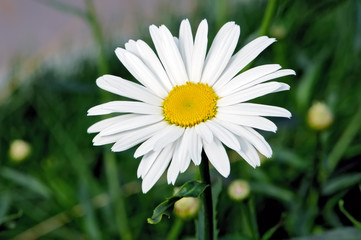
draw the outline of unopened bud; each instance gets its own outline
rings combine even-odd
[[[235,180],[229,185],[228,190],[228,194],[231,199],[235,201],[241,201],[245,199],[249,196],[250,192],[250,187],[247,181],[243,180]]]
[[[276,37],[274,38],[281,40],[279,39],[284,39],[287,33],[287,31],[285,27],[281,25],[274,25],[270,28],[270,32],[271,36]]]
[[[312,129],[319,130],[319,131],[327,129],[332,123],[333,121],[333,116],[331,111],[327,105],[321,102],[315,102],[311,107],[308,112],[307,119],[307,121],[309,125]]]
[[[182,219],[186,220],[191,219],[196,216],[198,212],[200,207],[200,203],[198,198],[190,197],[183,197],[175,203],[174,207],[174,211],[177,216]]]
[[[25,141],[18,139],[16,140],[15,140],[11,143],[9,151],[9,155],[12,160],[16,162],[20,162],[27,158],[29,156],[31,149],[31,148],[30,144]]]

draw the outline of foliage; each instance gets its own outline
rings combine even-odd
[[[357,0],[334,0],[318,1],[287,0],[278,2],[266,34],[279,40],[252,64],[279,63],[285,68],[295,69],[297,77],[281,79],[291,85],[291,91],[263,97],[260,102],[285,107],[294,114],[291,120],[276,120],[279,129],[277,134],[264,134],[274,150],[273,159],[265,159],[260,167],[253,169],[229,150],[232,162],[230,178],[222,179],[223,188],[219,192],[217,208],[217,227],[219,239],[296,239],[357,239],[360,231],[352,224],[361,222],[361,174],[361,124],[361,88],[359,60],[361,56],[361,2]],[[108,147],[93,147],[91,143],[92,136],[86,133],[86,129],[98,120],[85,115],[90,107],[104,102],[103,98],[120,99],[113,95],[99,92],[94,81],[104,69],[104,61],[108,62],[109,73],[133,79],[117,60],[113,52],[114,44],[107,42],[104,52],[106,59],[79,58],[72,69],[62,69],[58,66],[42,65],[33,73],[26,76],[7,99],[0,103],[0,239],[35,239],[39,238],[52,239],[164,239],[177,220],[174,216],[155,225],[147,224],[147,219],[156,205],[172,193],[173,189],[163,177],[150,192],[144,195],[140,189],[140,180],[135,178],[139,160],[132,157],[133,149],[113,155]],[[193,16],[189,16],[192,26],[196,26],[202,18],[207,18],[210,26],[209,40],[213,38],[218,27],[231,19],[241,26],[242,32],[239,48],[258,35],[267,0],[249,1],[206,1],[198,1]],[[324,101],[334,113],[334,122],[326,131],[316,132],[307,126],[306,117],[308,109],[314,101]],[[240,178],[250,181],[251,197],[248,201],[237,203],[231,201],[224,190],[231,181]],[[11,142],[16,139],[22,139],[30,143],[32,150],[29,157],[21,162],[13,162],[8,154]],[[179,177],[176,186],[180,186],[187,181],[198,177],[198,168],[192,167]],[[196,228],[192,222],[184,222],[179,238],[184,239],[195,235]],[[165,16],[174,33],[178,30],[180,20],[172,16]],[[17,82],[19,76],[15,70],[8,80]],[[148,33],[140,33],[139,38],[150,38]],[[102,44],[102,40],[97,38],[97,44]],[[212,178],[219,175],[212,171]],[[337,205],[342,198],[342,205]]]
[[[168,198],[154,209],[152,217],[147,220],[149,224],[156,224],[160,222],[162,218],[163,215],[167,215],[168,217],[171,215],[171,211],[173,207],[174,203],[183,197],[199,197],[208,186],[203,183],[198,182],[194,181],[191,181],[186,183],[180,188],[178,192],[173,195],[173,196]]]

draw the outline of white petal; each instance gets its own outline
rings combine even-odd
[[[99,146],[108,144],[113,143],[119,140],[120,136],[122,136],[123,133],[117,133],[119,134],[115,134],[107,136],[102,136],[99,134],[98,134],[94,137],[92,141],[94,146]]]
[[[190,143],[189,138],[190,134],[189,130],[186,130],[181,138],[179,139],[178,140],[176,144],[172,162],[168,170],[167,176],[168,182],[174,184],[179,173],[179,172],[183,172],[188,168],[190,161],[189,153]]]
[[[239,26],[234,24],[234,22],[228,22],[220,29],[216,36],[214,40],[207,56],[201,82],[206,83],[212,86],[221,74],[227,65],[232,55],[237,44],[240,33],[240,30]]]
[[[162,115],[162,108],[158,106],[156,106],[141,102],[129,101],[113,101],[99,105],[96,106],[88,110],[88,116],[101,115],[113,113],[128,113],[149,114],[155,114]]]
[[[250,127],[246,127],[229,122],[218,120],[220,119],[215,119],[215,121],[220,122],[220,124],[226,128],[233,133],[244,139],[245,141],[249,141],[252,145],[256,147],[258,151],[268,158],[272,156],[272,150],[271,148],[264,138],[257,132],[251,128]]]
[[[128,119],[132,117],[132,115],[120,115],[122,116],[118,116],[102,120],[94,124],[88,128],[87,132],[90,133],[94,133],[99,132],[112,125],[116,123],[125,119]]]
[[[206,56],[208,37],[207,39],[208,29],[208,25],[206,20],[204,18],[200,24],[197,30],[197,32],[195,38],[194,45],[192,53],[192,61],[190,74],[190,78],[189,80],[193,82],[200,82],[204,65],[205,56]]]
[[[250,103],[242,103],[233,105],[227,106],[225,106],[218,108],[218,112],[222,112],[224,113],[241,115],[258,116],[280,117],[284,117],[289,118],[291,117],[291,113],[287,110],[283,108],[274,106],[260,104]]]
[[[274,38],[270,38],[263,36],[256,39],[249,43],[241,49],[231,58],[227,67],[216,83],[214,84],[214,88],[216,89],[221,87],[229,81],[247,65],[259,55],[263,50],[276,41]]]
[[[219,99],[217,103],[218,107],[231,105],[247,101],[262,96],[272,93],[278,92],[281,91],[289,90],[289,85],[288,85],[284,83],[274,82],[271,82],[267,83],[259,84],[257,85],[244,90],[241,90],[232,94],[223,97]]]
[[[154,145],[154,150],[156,151],[160,150],[169,144],[175,141],[180,137],[181,137],[184,132],[184,128],[180,127],[174,126],[173,130],[169,132],[157,140]]]
[[[152,25],[149,29],[153,41],[160,59],[170,79],[173,83],[173,85],[181,85],[188,81],[188,79],[183,61],[180,53],[178,48],[175,43],[173,37],[169,31],[164,25],[159,28],[155,27],[157,26]]]
[[[256,140],[253,141],[252,139],[252,142],[250,137],[249,139],[251,144],[255,146],[261,154],[263,154],[265,157],[270,158],[272,155],[272,150],[269,144],[268,143],[261,134],[260,134],[255,130],[254,129],[249,127],[245,127],[246,130],[248,131],[261,141],[261,143],[259,144],[256,143]],[[269,153],[268,155],[266,151],[262,151],[261,148],[260,144],[263,144],[265,148],[268,148]]]
[[[242,150],[239,152],[238,152],[251,166],[255,168],[255,167],[260,166],[260,158],[257,152],[253,146],[247,141],[242,139],[243,138],[239,138]]]
[[[190,75],[190,71],[192,63],[193,40],[192,32],[190,24],[187,18],[181,22],[179,36],[179,48],[189,77]]]
[[[202,145],[200,136],[197,133],[195,127],[191,127],[193,128],[189,128],[190,134],[190,148],[189,153],[191,158],[196,166],[200,164],[201,163],[201,159]]]
[[[148,103],[153,105],[160,106],[163,100],[151,92],[151,91],[144,87],[140,85],[124,79],[115,76],[109,75],[104,75],[96,80],[97,85],[101,88],[105,90],[122,96],[141,101]]]
[[[217,113],[217,117],[221,120],[230,122],[236,124],[250,127],[260,129],[260,130],[276,132],[277,128],[277,126],[271,121],[265,118],[257,116],[246,116],[230,114],[222,113]]]
[[[134,54],[140,58],[152,72],[162,84],[164,88],[168,91],[170,91],[173,87],[161,63],[159,59],[152,49],[150,48],[148,44],[141,40],[137,40],[137,42],[131,41],[133,42],[130,41],[125,45],[126,49]]]
[[[179,39],[177,37],[173,36],[173,39],[179,51]]]
[[[150,137],[154,133],[160,129],[164,127],[165,122],[158,122],[158,123],[146,126],[138,129],[122,132],[115,134],[104,136],[103,136],[99,134],[94,137],[93,142],[94,146],[98,146],[116,142],[119,141],[123,141],[125,145],[126,144],[133,141],[136,141],[136,139],[139,139],[138,143],[135,143],[133,146],[141,142]],[[119,150],[122,151],[124,150]]]
[[[128,131],[118,134],[118,138],[116,142],[112,147],[112,151],[117,152],[123,151],[128,149],[148,139],[153,136],[156,132],[165,127],[166,123],[162,122],[158,122],[158,123],[137,129]],[[110,137],[114,135],[110,135],[109,137]]]
[[[181,172],[185,172],[185,171],[188,167],[190,163],[190,155],[189,153],[191,149],[191,145],[192,133],[189,128],[188,127],[184,133],[182,140],[181,138],[181,143],[180,147],[181,151],[180,150],[181,156],[180,155],[181,161],[180,173]]]
[[[190,156],[189,155],[188,153],[182,163],[182,165],[180,171],[182,173],[184,173],[188,168],[190,164],[191,160]]]
[[[171,144],[164,148],[150,168],[147,174],[144,176],[142,184],[142,189],[143,193],[147,192],[151,189],[161,176],[162,175],[169,164],[170,161],[173,154],[174,148],[173,144]]]
[[[196,155],[196,159],[193,159],[193,161],[196,166],[200,164],[201,162],[201,156],[203,148],[203,146],[201,138],[198,135],[197,142],[197,149],[198,155]]]
[[[157,158],[160,153],[160,151],[156,152],[152,151],[143,156],[141,161],[138,167],[137,173],[137,177],[140,178],[140,177],[144,178],[144,177],[148,172],[150,168],[153,164],[154,162]]]
[[[130,40],[126,43],[125,44],[125,49],[130,52],[137,56],[138,57],[144,62],[144,60],[141,54],[141,51],[138,50],[136,43],[134,40]]]
[[[145,154],[155,149],[155,144],[159,145],[156,147],[159,147],[165,144],[168,144],[173,142],[177,140],[182,134],[184,130],[178,126],[166,124],[168,125],[162,129],[156,134],[152,137],[139,146],[137,150],[135,151],[134,156],[136,158]],[[168,137],[170,136],[173,138],[168,141],[167,142],[167,137]]]
[[[213,141],[213,135],[211,130],[202,122],[201,124],[195,125],[195,129],[197,133],[205,142],[209,143]]]
[[[160,121],[165,117],[161,115],[145,115],[127,114],[131,116],[131,117],[124,119],[106,128],[100,132],[100,135],[104,136],[114,134],[133,129],[141,127],[155,123]]]
[[[209,128],[212,132],[215,137],[217,138],[224,144],[230,148],[236,151],[238,151],[240,150],[240,146],[238,141],[236,137],[230,132],[221,125],[214,121],[210,120],[205,123]]]
[[[180,147],[181,141],[181,139],[179,139],[173,144],[175,144],[175,148],[174,152],[173,157],[167,171],[167,178],[168,184],[172,184],[174,185],[180,171],[180,167],[182,163],[181,155],[180,151],[181,151]]]
[[[234,78],[226,84],[220,89],[216,91],[218,96],[222,97],[223,96],[229,95],[229,94],[237,91],[240,87],[249,83],[261,77],[269,74],[275,72],[281,68],[281,66],[277,64],[266,64],[268,65],[263,65],[255,67],[240,74],[236,77]]]
[[[256,85],[273,79],[285,76],[291,75],[295,75],[295,71],[288,69],[282,69],[259,78],[245,84],[239,87],[239,88],[235,90],[238,91],[248,88],[249,88]]]
[[[158,96],[162,98],[166,97],[167,96],[167,92],[163,87],[162,85],[154,75],[152,72],[137,56],[130,52],[126,50],[121,48],[117,48],[115,52],[119,59],[132,75],[141,83],[146,87],[150,89]]]
[[[215,138],[211,143],[204,142],[203,144],[204,150],[208,158],[211,163],[222,176],[227,177],[229,177],[228,176],[230,172],[230,164],[227,153],[219,140]],[[204,161],[204,159],[201,160]],[[204,163],[207,164],[209,163]]]

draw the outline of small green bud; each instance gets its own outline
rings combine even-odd
[[[19,139],[15,140],[10,144],[9,152],[9,156],[12,161],[17,162],[21,162],[26,159],[29,155],[31,151],[31,147],[29,143],[23,140]]]
[[[243,180],[235,180],[229,185],[228,190],[228,194],[231,199],[235,201],[241,201],[245,199],[249,196],[250,192],[250,187],[247,181]]]
[[[182,219],[186,220],[194,218],[197,214],[199,210],[200,206],[200,203],[198,198],[190,197],[183,197],[175,203],[174,207],[174,211],[177,216]]]
[[[270,33],[272,37],[276,37],[274,38],[281,40],[279,39],[284,39],[287,34],[287,32],[286,28],[282,25],[273,25],[270,29]]]
[[[312,129],[320,131],[327,129],[332,123],[333,121],[333,116],[331,111],[327,105],[325,103],[321,102],[315,102],[311,107],[308,112],[307,119],[308,124]]]

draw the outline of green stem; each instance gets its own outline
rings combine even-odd
[[[325,157],[324,159],[323,154],[322,135],[323,133],[318,131],[316,134],[316,147],[315,151],[314,168],[315,172],[314,181],[314,187],[316,187],[320,192],[324,183],[325,175]]]
[[[203,193],[202,197],[204,208],[204,239],[206,240],[210,240],[214,239],[214,234],[213,213],[212,194],[209,167],[209,162],[207,157],[204,151],[202,153],[202,161],[200,165],[200,171],[201,181],[210,186],[208,187],[207,187]]]
[[[132,239],[131,230],[130,232],[129,227],[128,218],[126,214],[126,209],[124,197],[121,190],[118,177],[116,160],[114,154],[108,152],[104,152],[104,156],[106,176],[108,181],[109,187],[109,192],[111,200],[115,210],[115,222],[120,235],[121,239],[129,240]],[[98,70],[100,76],[109,72],[109,68],[104,47],[104,42],[99,22],[97,18],[96,13],[94,6],[93,0],[85,0],[87,19],[89,24],[91,28],[93,37],[96,45],[99,51],[98,64]],[[103,92],[102,96],[105,101],[108,99],[107,95]]]
[[[178,218],[177,218],[170,231],[167,237],[167,240],[174,240],[179,239],[179,234],[180,234],[184,224],[184,221],[182,219]]]
[[[252,233],[253,239],[255,239],[255,240],[260,238],[258,229],[257,218],[255,209],[254,202],[253,198],[249,198],[247,202],[248,212],[248,217],[250,226]]]
[[[260,30],[258,35],[261,36],[265,35],[268,31],[273,16],[276,8],[276,4],[277,0],[269,0],[267,6],[266,11],[263,18]]]
[[[116,226],[122,239],[127,240],[131,240],[132,238],[131,233],[129,229],[128,219],[126,213],[126,209],[124,199],[121,188],[119,182],[117,171],[118,167],[117,168],[116,160],[114,154],[108,152],[104,152],[104,158],[106,171],[107,181],[108,179],[110,198],[115,210],[115,218]]]
[[[99,50],[98,65],[98,70],[101,75],[108,73],[108,63],[106,57],[104,46],[104,43],[100,26],[96,14],[93,2],[92,0],[85,0],[87,19],[92,31],[93,36],[95,43],[97,46]]]
[[[222,27],[226,20],[227,10],[227,1],[222,0],[218,0],[215,2],[216,6],[215,8],[216,10],[215,14],[216,18],[216,24],[218,29]]]
[[[276,8],[276,1],[278,0],[269,0],[267,6],[265,13],[262,20],[261,26],[259,31],[258,36],[263,36],[267,34],[273,16]],[[244,69],[242,69],[243,72],[251,68],[253,63],[254,62],[250,62]]]
[[[62,148],[64,152],[64,156],[68,159],[70,163],[77,173],[79,178],[79,189],[81,190],[80,199],[85,211],[85,227],[90,239],[99,239],[101,235],[100,232],[99,225],[97,221],[94,209],[89,202],[89,199],[92,193],[91,189],[97,187],[95,182],[90,173],[89,169],[87,165],[87,161],[77,145],[72,138],[67,130],[63,128],[63,125],[59,123],[56,119],[49,118],[49,116],[55,116],[59,115],[59,114],[54,107],[50,106],[43,96],[40,95],[38,103],[36,109],[40,120],[48,127],[50,134],[52,134],[55,140]]]
[[[360,123],[361,121],[361,108],[359,108],[353,116],[351,120],[347,126],[345,130],[337,142],[332,149],[332,150],[328,157],[327,165],[325,170],[325,174],[324,178],[326,179],[330,176],[337,165],[342,158],[348,148],[359,131],[361,127]]]

